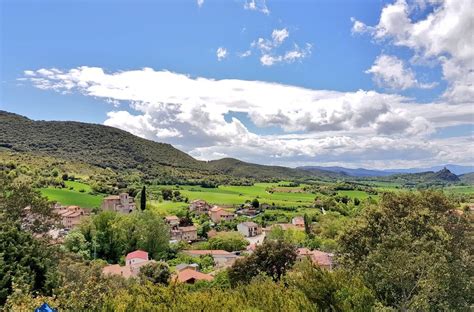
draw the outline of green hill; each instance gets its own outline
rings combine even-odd
[[[286,179],[323,177],[327,178],[339,176],[329,172],[311,173],[284,167],[256,165],[229,158],[210,162],[200,161],[179,150],[168,144],[159,143],[141,138],[119,129],[102,125],[65,121],[34,121],[22,116],[0,110],[0,148],[19,153],[25,153],[84,163],[101,168],[109,168],[122,174],[128,172],[139,173],[145,180],[153,180],[158,179],[162,182],[174,183],[210,179],[220,182],[228,183],[231,179],[250,179],[261,181],[272,179]]]

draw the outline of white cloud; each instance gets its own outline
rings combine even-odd
[[[368,32],[378,41],[387,40],[394,45],[406,47],[414,51],[414,60],[430,60],[441,64],[443,71],[443,78],[450,84],[444,95],[452,103],[471,102],[474,97],[474,51],[473,47],[474,27],[474,12],[472,0],[450,0],[428,1],[416,1],[415,6],[419,9],[426,9],[432,7],[431,13],[418,20],[413,20],[411,16],[415,8],[410,6],[405,0],[398,0],[391,4],[387,5],[382,10],[378,24],[374,26],[367,26],[353,18],[353,32]]]
[[[245,0],[244,7],[244,9],[248,10],[257,11],[262,13],[269,16],[270,12],[266,4],[266,0]]]
[[[277,29],[273,30],[272,35],[272,39],[274,43],[275,46],[281,45],[284,41],[285,39],[289,37],[289,33],[287,29],[285,28],[284,28],[280,30]]]
[[[202,7],[203,3],[204,5],[204,0],[197,0],[197,4],[199,8]]]
[[[422,162],[426,164],[451,160],[461,163],[472,162],[474,153],[467,143],[473,140],[465,137],[463,146],[429,138],[433,131],[442,127],[469,123],[473,105],[466,104],[452,105],[443,102],[426,104],[419,104],[399,95],[378,93],[373,91],[342,92],[325,90],[316,90],[268,82],[231,79],[217,80],[199,77],[195,78],[167,71],[156,71],[150,68],[109,73],[100,68],[80,67],[65,71],[55,71],[46,69],[29,72],[25,77],[38,88],[59,91],[78,92],[86,96],[129,104],[129,111],[111,108],[105,124],[123,129],[142,137],[172,144],[201,159],[210,159],[225,155],[261,163],[290,164],[318,162],[344,162],[348,164],[371,165],[390,164],[403,160],[407,163]],[[232,112],[245,113],[257,128],[275,127],[281,130],[272,135],[263,135],[249,130]]]
[[[410,88],[421,88],[426,89],[435,87],[437,83],[420,83],[416,78],[414,73],[411,69],[406,67],[404,61],[394,56],[382,54],[377,57],[371,68],[365,71],[365,73],[372,74],[374,80],[379,86],[394,89],[399,89],[404,90]]]
[[[283,62],[286,63],[292,63],[298,60],[301,60],[307,57],[311,54],[312,46],[309,42],[305,44],[304,48],[300,48],[295,42],[291,50],[284,51],[278,51],[280,47],[290,35],[289,31],[285,28],[281,29],[274,29],[271,35],[271,39],[259,38],[251,43],[251,47],[259,50],[261,54],[260,61],[263,66],[271,66],[275,64]]]
[[[216,54],[218,61],[220,61],[226,58],[228,54],[227,49],[223,48],[224,47],[219,47],[216,52]]]
[[[245,58],[250,56],[252,53],[252,51],[250,50],[246,50],[246,51],[238,53],[237,55],[241,58]]]

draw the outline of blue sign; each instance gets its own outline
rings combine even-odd
[[[35,309],[35,312],[56,312],[58,311],[52,308],[46,303],[45,303],[39,307]]]

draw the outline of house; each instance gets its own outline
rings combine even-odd
[[[194,241],[198,239],[197,233],[197,229],[195,226],[179,227],[178,225],[178,227],[170,229],[170,236],[171,240],[180,241]]]
[[[253,222],[243,222],[237,225],[237,227],[238,232],[239,232],[246,237],[253,237],[258,235],[261,234],[261,229],[259,225]]]
[[[224,267],[233,265],[233,264],[238,257],[238,256],[233,253],[228,252],[224,250],[183,250],[183,253],[193,257],[198,257],[208,255],[212,256],[214,260],[215,265],[219,267]]]
[[[304,218],[300,216],[297,216],[292,219],[292,224],[298,227],[303,227],[303,229],[305,225]]]
[[[199,265],[195,263],[189,264],[183,263],[176,265],[176,271],[179,271],[177,272],[187,269],[191,269],[197,271],[199,267]]]
[[[334,256],[332,253],[329,253],[318,250],[310,250],[307,248],[298,248],[297,250],[298,258],[301,259],[305,257],[307,257],[311,260],[313,264],[320,266],[320,267],[328,270],[332,270],[334,266],[333,260]]]
[[[234,214],[227,211],[220,207],[216,206],[214,206],[209,212],[210,217],[213,222],[215,223],[219,223],[222,221],[229,221],[234,219],[235,217],[235,215]]]
[[[211,204],[210,206],[206,201],[202,200],[193,200],[189,206],[189,210],[192,212],[193,212],[198,215],[208,213],[208,212],[211,208]]]
[[[192,241],[197,240],[197,228],[194,226],[189,226],[185,227],[178,227],[178,229],[181,233],[181,240],[186,241]]]
[[[155,262],[154,260],[149,260],[147,251],[137,250],[126,255],[126,259],[125,266],[121,266],[117,264],[112,265],[108,265],[103,268],[102,273],[105,275],[118,275],[124,277],[124,278],[137,277],[140,271],[141,267],[147,264]]]
[[[60,216],[61,222],[65,230],[70,230],[74,228],[81,223],[81,219],[90,214],[79,206],[65,206],[55,205],[53,208],[56,213]]]
[[[193,284],[197,281],[211,281],[215,278],[214,277],[208,274],[202,273],[193,269],[189,268],[185,269],[177,272],[176,281],[183,283]]]
[[[129,266],[140,263],[145,262],[149,260],[148,253],[145,251],[140,250],[136,250],[136,251],[131,252],[126,255],[126,265]]]
[[[165,223],[169,225],[171,229],[177,228],[179,225],[180,221],[178,217],[176,216],[166,216],[165,219]]]
[[[113,195],[105,197],[103,200],[101,208],[105,210],[113,211],[123,213],[129,213],[136,209],[136,206],[134,202],[134,198],[128,195],[130,194],[127,193],[122,193],[119,195]]]

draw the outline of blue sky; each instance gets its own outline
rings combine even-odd
[[[177,1],[5,1],[1,1],[1,80],[0,109],[25,115],[33,119],[86,121],[114,126],[156,141],[168,142],[200,159],[210,159],[229,156],[253,162],[294,166],[304,164],[330,164],[377,167],[423,166],[450,162],[472,164],[473,160],[472,139],[473,128],[472,75],[472,44],[460,35],[472,32],[472,16],[465,12],[470,1],[447,1],[435,6],[423,1],[285,1],[281,0]]]

